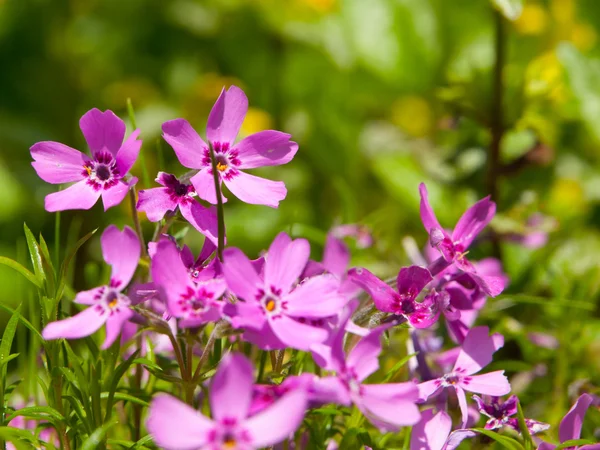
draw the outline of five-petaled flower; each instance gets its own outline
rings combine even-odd
[[[176,119],[166,122],[162,126],[164,138],[173,148],[181,164],[186,167],[200,171],[190,179],[200,198],[214,204],[217,200],[211,162],[209,144],[213,148],[219,178],[237,198],[247,203],[277,207],[280,201],[286,197],[287,191],[283,182],[272,181],[247,174],[241,170],[288,163],[297,152],[298,145],[290,139],[290,135],[279,131],[266,130],[248,136],[237,143],[235,142],[248,108],[248,100],[242,89],[232,85],[226,92],[224,88],[209,115],[206,132],[209,145],[197,133],[185,119]]]
[[[130,307],[131,301],[123,292],[124,288],[128,285],[134,274],[140,258],[141,248],[138,238],[132,229],[126,226],[122,232],[115,226],[111,224],[104,232],[101,237],[102,251],[104,259],[112,267],[112,271],[109,285],[102,286],[78,293],[74,302],[91,306],[87,309],[69,318],[49,323],[42,332],[42,336],[47,340],[60,338],[75,339],[91,335],[106,323],[106,338],[101,349],[106,349],[115,341],[124,325],[134,314]]]
[[[92,158],[72,148],[58,142],[46,141],[35,143],[30,150],[35,161],[32,164],[37,173],[44,181],[54,184],[75,182],[76,183],[64,190],[46,195],[45,208],[50,212],[74,209],[90,209],[101,195],[105,210],[120,203],[137,180],[134,176],[128,181],[124,180],[126,175],[136,161],[143,141],[138,140],[139,130],[135,130],[123,143],[126,129],[125,123],[110,110],[103,112],[95,108],[82,115],[80,127],[90,149]]]

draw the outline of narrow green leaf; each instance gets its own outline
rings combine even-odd
[[[573,447],[575,447],[583,445],[595,444],[596,442],[585,439],[577,439],[573,440],[570,440],[563,442],[554,449],[555,450],[561,450]]]
[[[141,440],[136,443],[136,442],[118,439],[107,439],[107,443],[112,449],[114,445],[120,446],[126,449],[133,449],[150,450],[150,447],[147,447],[141,444]],[[151,439],[148,439],[147,442],[151,442]]]
[[[7,364],[12,360],[19,356],[21,354],[19,353],[15,353],[13,354],[12,354],[0,361],[0,367]]]
[[[86,413],[83,405],[81,401],[73,396],[69,395],[63,395],[63,399],[69,402],[73,410],[79,419],[79,423],[83,424],[88,434],[92,433],[92,429],[89,423],[89,419]]]
[[[17,450],[30,450],[34,446],[39,448],[40,442],[35,437],[30,430],[19,429],[14,427],[2,426],[0,429],[0,439],[5,441],[10,442],[15,446]],[[28,444],[23,443],[22,439],[30,443]]]
[[[475,428],[472,430],[482,434],[488,437],[499,443],[501,446],[510,450],[524,450],[523,446],[519,442],[512,438],[506,437],[508,436],[503,436],[497,433],[486,429],[479,428]]]
[[[0,255],[0,264],[5,265],[19,272],[20,273],[38,288],[42,288],[43,284],[42,283],[35,274],[30,271],[19,263],[9,258]]]
[[[23,316],[19,315],[19,320],[31,331],[43,341],[43,338],[39,331]],[[2,309],[12,314],[13,314],[18,311],[4,304],[0,303],[0,309]]]
[[[45,275],[43,267],[41,251],[39,245],[36,240],[34,236],[25,223],[24,225],[24,229],[27,243],[35,274],[39,281],[41,282],[45,279]]]
[[[152,438],[149,434],[148,436],[146,436],[137,441],[134,446],[130,447],[130,450],[138,449],[141,448],[141,449],[146,448],[143,444],[151,443],[152,442]]]
[[[162,370],[161,366],[146,358],[136,358],[133,362],[133,364],[138,364],[143,365],[147,367],[150,367],[156,370],[162,371]]]
[[[103,399],[108,399],[112,393],[113,404],[115,400],[126,401],[140,405],[146,407],[150,406],[148,402],[132,395],[118,392],[114,393],[106,392],[102,392],[100,397]]]
[[[71,262],[75,255],[82,245],[86,242],[95,234],[98,229],[96,228],[78,240],[75,245],[70,251],[65,258],[62,264],[59,272],[58,281],[58,287],[56,295],[57,302],[62,296],[65,288],[67,275],[69,266]]]
[[[104,439],[108,430],[116,424],[118,420],[114,420],[104,424],[96,429],[83,443],[80,450],[93,450],[97,449]]]
[[[33,406],[31,407],[27,407],[17,410],[7,417],[7,421],[9,422],[16,417],[20,416],[31,419],[40,420],[46,420],[52,423],[61,422],[66,419],[55,409],[47,406]]]
[[[525,420],[524,414],[521,406],[519,401],[517,401],[517,416],[521,434],[524,440],[526,450],[532,450],[535,446]]]
[[[105,422],[108,422],[112,414],[114,400],[118,384],[121,379],[127,371],[131,366],[138,355],[140,350],[138,349],[126,360],[119,365],[116,369],[111,380],[109,389],[109,393],[107,401],[106,406]]]
[[[413,353],[406,356],[397,362],[388,372],[385,377],[383,381],[385,383],[389,382],[400,369],[401,368],[413,357],[417,355],[417,353]]]
[[[40,232],[39,239],[39,247],[41,251],[43,268],[45,273],[50,275],[46,277],[48,284],[49,292],[54,293],[55,285],[55,270],[49,252],[47,244]]]
[[[9,320],[3,333],[2,339],[0,343],[0,365],[10,356],[10,352],[12,344],[16,331],[20,316],[20,308],[21,308],[20,304],[16,311],[14,312]]]

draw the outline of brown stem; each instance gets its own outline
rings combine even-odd
[[[274,371],[279,374],[280,374],[282,369],[284,357],[285,357],[285,349],[280,349],[282,350],[279,350],[276,356],[275,366],[275,370]]]

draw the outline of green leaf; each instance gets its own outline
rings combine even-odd
[[[34,236],[25,223],[24,225],[24,229],[27,243],[35,274],[41,284],[45,278],[45,274],[43,268],[42,257],[39,245],[36,240]]]
[[[418,351],[417,353],[413,353],[406,356],[396,363],[390,370],[386,375],[383,381],[385,383],[389,382],[393,377],[399,370],[401,368],[413,357],[417,355]]]
[[[136,442],[118,439],[107,439],[107,443],[110,449],[115,447],[113,446],[120,446],[126,449],[135,449],[150,450],[150,447],[145,447],[147,446],[142,445],[141,440],[136,443]],[[151,442],[151,439],[147,439],[147,442]],[[149,437],[145,437],[145,439]]]
[[[137,441],[131,448],[130,446],[130,450],[141,448],[147,448],[143,446],[143,444],[150,443],[152,442],[152,438],[149,434],[148,436],[146,436]]]
[[[516,20],[521,16],[523,9],[523,0],[491,0],[493,6],[508,19],[512,21]]]
[[[563,442],[554,449],[555,450],[562,450],[567,448],[580,446],[583,445],[595,444],[596,442],[585,439],[578,439],[574,440],[570,440]]]
[[[503,447],[510,450],[524,450],[523,446],[515,439],[504,436],[492,431],[486,429],[478,428],[473,428],[473,431],[483,434],[488,437],[499,443]]]
[[[363,444],[359,436],[361,429],[356,428],[352,428],[347,430],[342,439],[339,445],[339,449],[350,450],[360,450],[363,448]]]
[[[66,419],[58,411],[51,407],[45,406],[34,406],[30,407],[27,407],[17,410],[7,417],[7,421],[9,422],[16,417],[20,416],[31,419],[40,420],[47,420],[48,422],[55,423],[64,421]]]
[[[104,439],[108,430],[109,429],[118,423],[117,420],[113,420],[104,424],[95,430],[83,443],[80,450],[93,450],[97,449]]]
[[[39,440],[35,438],[30,430],[19,429],[14,427],[2,426],[0,429],[0,439],[5,441],[10,442],[19,450],[30,450],[32,447],[32,445],[38,448],[40,444]],[[23,439],[30,443],[26,445],[20,440]]]
[[[525,443],[525,450],[532,450],[535,446],[530,433],[526,424],[524,414],[521,406],[519,401],[517,401],[517,414],[520,431]]]
[[[101,399],[107,399],[112,396],[112,400],[113,404],[115,400],[127,401],[146,407],[150,406],[148,402],[132,395],[127,394],[118,392],[101,392]]]
[[[43,285],[41,280],[35,275],[19,263],[9,258],[0,255],[0,264],[5,265],[19,272],[20,273],[38,288],[42,288]]]
[[[133,362],[133,364],[138,364],[143,365],[147,367],[150,367],[156,370],[162,371],[162,370],[161,366],[146,358],[136,358]]]
[[[98,229],[96,228],[78,240],[75,245],[67,255],[64,260],[62,264],[59,272],[58,283],[58,287],[56,295],[57,302],[62,296],[65,288],[68,268],[71,262],[75,255],[82,245],[86,242],[95,234]]]
[[[138,349],[126,360],[119,365],[116,369],[111,379],[109,387],[109,393],[107,399],[106,407],[105,422],[109,420],[112,414],[113,406],[115,395],[119,382],[124,375],[131,366],[138,355],[140,350]]]
[[[49,252],[47,244],[40,232],[39,241],[39,247],[41,251],[42,257],[43,268],[45,273],[49,273],[50,277],[47,277],[47,280],[50,284],[50,292],[54,292],[55,271]]]
[[[12,354],[0,361],[0,367],[7,364],[12,360],[19,356],[21,354],[17,353],[14,353],[16,354]]]
[[[20,316],[20,304],[17,309],[12,315],[7,324],[3,334],[2,339],[0,343],[0,364],[3,364],[8,357],[9,359],[12,344],[16,331]]]

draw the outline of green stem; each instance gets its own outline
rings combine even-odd
[[[60,267],[60,232],[61,214],[58,210],[55,214],[55,228],[54,245],[55,263],[55,267],[58,268]]]
[[[136,207],[136,190],[133,185],[129,191],[130,203],[133,223],[140,242],[143,258],[148,256],[143,234],[139,220]]]
[[[145,156],[143,152],[139,152],[139,158],[142,169],[142,176],[145,187],[149,187],[151,185],[148,171],[146,165],[145,160]],[[127,98],[127,108],[131,124],[133,129],[136,130],[137,126],[135,115],[132,103],[131,98]]]
[[[196,384],[200,376],[201,370],[209,356],[211,352],[217,338],[218,332],[220,331],[221,325],[224,321],[218,321],[215,325],[210,335],[202,353],[192,379]]]
[[[223,261],[223,252],[225,241],[225,232],[224,213],[222,195],[221,191],[219,174],[217,168],[217,164],[212,143],[209,142],[209,147],[211,162],[213,176],[217,201],[218,234],[218,247],[217,252],[219,260]]]

